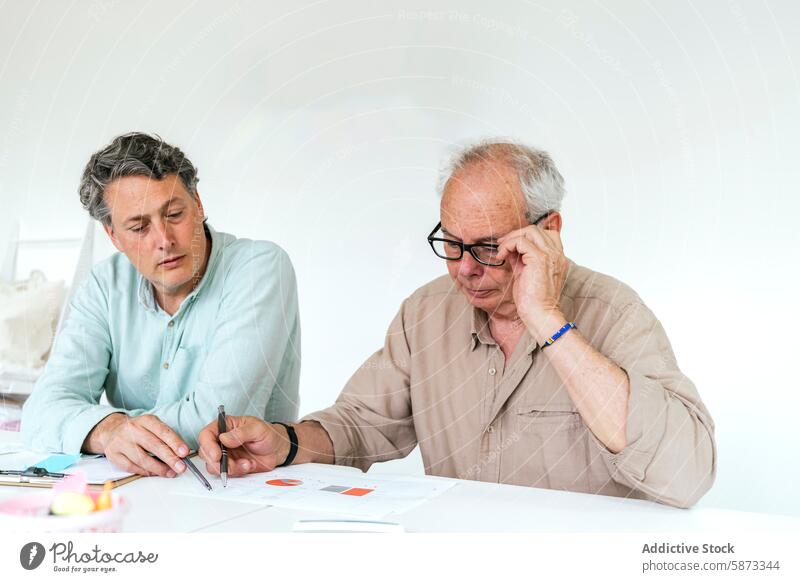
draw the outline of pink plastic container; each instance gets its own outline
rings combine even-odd
[[[20,495],[0,502],[0,531],[11,532],[48,533],[78,532],[89,533],[117,533],[122,531],[123,519],[128,509],[124,498],[112,491],[112,508],[108,510],[98,511],[83,515],[71,516],[53,516],[48,514],[55,492],[47,491]],[[86,493],[96,501],[102,491],[91,491]]]

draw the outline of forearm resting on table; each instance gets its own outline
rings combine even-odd
[[[292,425],[296,432],[298,443],[298,450],[295,458],[292,464],[313,463],[318,463],[333,464],[335,459],[333,444],[328,433],[318,421],[306,421]],[[286,452],[288,455],[288,441],[286,447]]]

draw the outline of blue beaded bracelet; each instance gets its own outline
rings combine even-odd
[[[561,328],[552,336],[547,340],[543,346],[543,348],[553,344],[554,342],[571,329],[576,328],[575,323],[569,322]]]

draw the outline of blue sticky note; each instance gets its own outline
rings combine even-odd
[[[52,473],[56,473],[61,472],[72,465],[80,459],[81,455],[54,454],[33,466],[43,468]]]

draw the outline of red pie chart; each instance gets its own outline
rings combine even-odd
[[[266,485],[286,487],[290,487],[297,486],[302,484],[302,480],[292,479],[274,479],[266,481]]]

